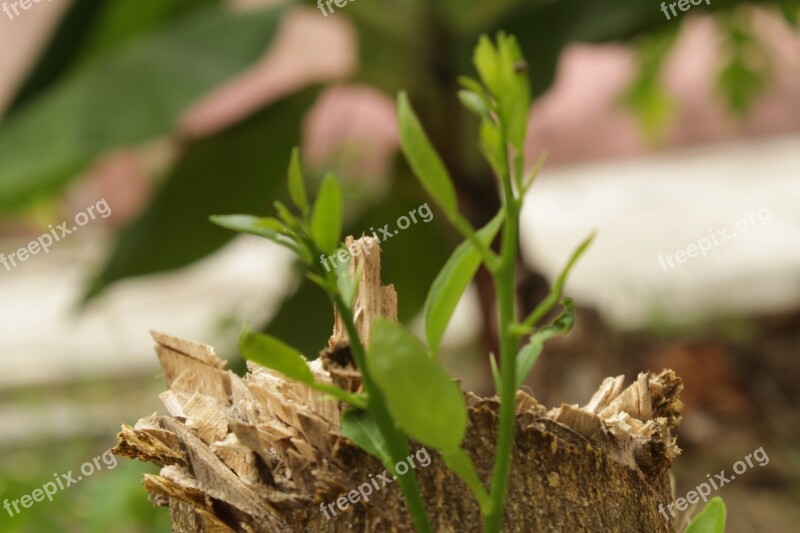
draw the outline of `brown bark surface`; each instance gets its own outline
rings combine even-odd
[[[344,406],[256,364],[248,363],[249,372],[243,379],[228,371],[208,346],[153,332],[157,352],[170,389],[160,395],[169,415],[154,414],[130,426],[123,426],[115,454],[158,464],[159,475],[145,475],[144,484],[155,504],[169,506],[175,532],[382,531],[414,531],[397,483],[378,481],[385,467],[339,434],[339,418]],[[668,468],[679,452],[673,436],[680,421],[680,380],[669,370],[657,376],[642,374],[625,389],[622,376],[606,379],[585,406],[565,405],[549,411],[528,394],[518,392],[516,444],[503,530],[513,532],[638,531],[670,532],[675,530],[658,512],[658,504],[672,501]],[[436,532],[480,531],[480,512],[470,492],[445,466],[434,450],[429,450],[431,465],[415,467],[432,522]],[[486,484],[491,476],[497,427],[497,401],[465,393],[471,422],[464,446]],[[375,244],[370,255],[354,258],[365,263],[356,304],[357,326],[363,333],[377,314],[394,317],[396,306],[394,288],[380,285],[380,250]],[[352,365],[346,338],[337,319],[329,346],[311,366],[318,380],[357,390],[360,385],[358,372]],[[365,483],[373,483],[369,499],[339,509],[334,502]],[[332,504],[327,516],[322,513],[320,505]]]

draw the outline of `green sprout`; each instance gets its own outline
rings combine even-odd
[[[686,529],[684,533],[724,533],[726,526],[726,508],[722,499],[717,496],[708,501],[704,508],[693,520]]]
[[[476,230],[458,210],[458,201],[452,179],[417,118],[405,92],[398,95],[398,118],[402,151],[421,184],[463,239],[432,284],[425,305],[426,346],[400,324],[377,318],[370,333],[369,347],[363,344],[355,325],[353,303],[359,277],[349,273],[348,264],[330,272],[315,259],[341,245],[342,195],[336,178],[330,175],[325,178],[313,207],[308,202],[297,150],[292,154],[289,170],[289,193],[299,217],[277,202],[278,219],[238,215],[211,217],[212,222],[233,230],[260,235],[294,251],[304,262],[307,277],[322,288],[339,312],[349,336],[351,353],[362,377],[363,391],[355,394],[331,385],[317,383],[299,352],[274,338],[244,330],[239,347],[245,357],[351,405],[342,417],[342,434],[380,460],[391,474],[397,476],[417,531],[433,531],[413,468],[402,476],[393,467],[409,455],[409,439],[438,450],[445,464],[473,492],[482,513],[484,532],[501,531],[515,436],[515,398],[549,338],[570,332],[575,318],[572,301],[561,297],[567,274],[592,241],[592,235],[578,247],[546,297],[526,318],[518,319],[515,273],[518,258],[519,220],[522,203],[544,159],[540,159],[525,173],[523,153],[531,95],[525,61],[514,38],[500,33],[495,44],[485,37],[480,38],[473,60],[481,81],[461,77],[464,88],[458,95],[462,103],[481,120],[479,147],[498,179],[502,208],[486,226]],[[438,362],[440,343],[458,301],[482,264],[492,276],[496,290],[500,337],[499,370],[492,359],[500,411],[495,461],[488,490],[462,446],[468,426],[468,413],[462,392]],[[550,324],[540,324],[559,305],[561,312]],[[498,253],[491,247],[502,229]]]

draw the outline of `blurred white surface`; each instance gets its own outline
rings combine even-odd
[[[635,328],[657,319],[680,323],[714,315],[777,311],[800,302],[800,136],[712,146],[631,160],[566,167],[543,173],[532,189],[522,215],[522,247],[525,260],[554,280],[577,244],[595,228],[598,233],[596,240],[572,273],[566,292],[585,304],[593,305],[620,327]],[[710,249],[705,256],[699,255],[665,270],[658,262],[659,255],[672,255],[705,237],[715,236],[727,226],[730,237]],[[746,231],[736,231],[737,221],[766,208],[770,217],[756,215]]]
[[[242,322],[261,323],[274,311],[268,303],[278,304],[292,287],[291,258],[287,251],[262,239],[246,236],[237,238],[215,255],[185,269],[172,273],[125,281],[113,287],[83,313],[74,313],[89,265],[97,260],[90,251],[101,249],[93,240],[101,237],[87,230],[52,248],[50,254],[33,256],[10,272],[0,266],[0,306],[3,319],[0,323],[0,386],[42,384],[83,379],[93,376],[123,377],[131,372],[157,371],[157,362],[148,330],[155,329],[214,345],[221,355],[234,348]],[[0,250],[12,251],[27,243],[1,242]],[[225,318],[232,318],[227,328],[222,325]]]

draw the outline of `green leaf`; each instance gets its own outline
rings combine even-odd
[[[482,85],[476,80],[472,78],[465,76],[459,76],[458,81],[460,85],[469,91],[476,93],[485,97],[486,96],[485,91]]]
[[[428,193],[444,211],[451,220],[457,216],[458,212],[457,199],[452,181],[440,158],[431,144],[411,106],[406,93],[402,92],[398,96],[398,116],[400,139],[403,152],[411,167],[420,182]]]
[[[353,407],[360,409],[366,409],[367,405],[367,395],[363,393],[351,393],[334,385],[314,382],[314,383],[310,385],[313,389],[327,394],[340,401],[347,403]]]
[[[243,356],[247,359],[283,374],[288,378],[305,384],[318,391],[326,393],[340,400],[363,409],[366,405],[365,396],[351,393],[332,385],[317,383],[312,372],[309,367],[305,358],[300,352],[274,337],[267,335],[254,333],[245,328],[240,338],[239,348]]]
[[[371,333],[369,349],[367,355],[367,365],[378,386],[384,394],[387,406],[393,418],[404,431],[422,444],[441,450],[453,450],[458,448],[464,437],[467,425],[466,407],[460,389],[437,363],[426,354],[425,346],[399,325],[383,318],[375,320]]]
[[[481,148],[485,158],[498,178],[502,178],[507,172],[507,165],[506,148],[503,144],[500,128],[497,124],[489,121],[483,121],[480,127],[480,132]]]
[[[293,202],[304,214],[308,213],[309,209],[300,159],[299,148],[293,148],[288,175],[288,184],[289,192]]]
[[[485,487],[478,476],[471,459],[461,448],[441,452],[445,463],[450,470],[466,484],[476,497],[480,505],[482,514],[486,515],[490,508],[491,502]]]
[[[258,217],[250,215],[245,215],[238,214],[234,215],[211,215],[210,220],[218,225],[234,231],[247,233],[272,239],[276,237],[280,237],[286,233],[286,228],[282,222],[272,217]]]
[[[517,378],[516,388],[519,389],[524,383],[527,377],[541,354],[543,347],[543,343],[532,338],[526,345],[522,347],[516,357],[516,380]]]
[[[184,266],[213,252],[236,236],[233,232],[208,224],[208,215],[214,213],[258,212],[264,209],[264,198],[276,197],[283,191],[284,180],[264,180],[265,175],[278,176],[285,171],[285,156],[300,137],[301,118],[316,96],[317,90],[312,88],[271,104],[244,122],[211,137],[194,142],[185,149],[183,157],[171,171],[144,212],[122,231],[103,270],[95,279],[86,299],[96,296],[110,284],[123,278],[160,272]]]
[[[438,354],[439,345],[459,300],[480,267],[482,257],[480,253],[468,239],[457,247],[434,281],[429,291],[425,306],[425,317],[427,341],[432,355]],[[501,211],[483,228],[476,233],[477,238],[487,246],[493,241],[504,221],[504,212]]]
[[[281,201],[275,200],[273,205],[279,217],[289,230],[298,234],[302,231],[302,226],[295,216],[291,212]]]
[[[353,442],[360,448],[379,460],[384,463],[391,462],[391,457],[384,439],[376,423],[370,416],[367,411],[354,409],[350,409],[343,414],[341,420],[341,434],[345,437]]]
[[[505,140],[519,151],[523,149],[524,140],[527,126],[530,103],[530,91],[526,63],[515,38],[500,32],[497,39],[496,48],[486,36],[480,38],[473,57],[474,62],[483,82],[489,89],[496,101]]]
[[[263,366],[279,372],[291,379],[309,385],[315,384],[315,380],[305,358],[300,352],[272,336],[254,333],[246,329],[242,333],[239,342],[239,349],[244,357]]]
[[[332,174],[328,174],[323,181],[318,197],[315,204],[311,221],[311,235],[323,253],[329,254],[335,250],[339,244],[341,239],[342,217],[342,194],[337,180]]]
[[[530,90],[527,71],[527,65],[517,43],[515,37],[501,35],[498,40],[501,74],[503,78],[503,92],[497,95],[499,111],[506,131],[506,136],[509,143],[516,148],[518,152],[522,152],[527,128],[530,105]]]
[[[724,533],[726,525],[726,507],[723,501],[720,497],[713,497],[706,505],[702,512],[698,514],[685,530],[685,533]]]
[[[498,368],[494,354],[490,352],[489,357],[489,361],[494,385],[497,396],[501,394],[502,386],[502,378]]]
[[[496,49],[492,42],[487,36],[482,35],[474,51],[473,62],[484,84],[495,97],[499,95],[503,92],[503,88],[500,70],[500,60]]]
[[[211,88],[244,69],[261,54],[274,35],[282,8],[275,8],[244,14],[234,14],[217,6],[204,8],[172,25],[130,42],[77,72],[66,81],[40,94],[0,125],[0,211],[13,211],[54,193],[75,177],[93,159],[108,150],[152,139],[170,133],[189,105]]]
[[[530,337],[529,343],[525,345],[516,356],[516,367],[517,388],[521,387],[541,353],[545,342],[553,337],[563,335],[571,331],[574,324],[575,316],[575,312],[573,303],[571,299],[567,298],[562,301],[564,310],[550,325],[538,331]]]
[[[210,217],[210,221],[217,225],[230,230],[254,235],[264,237],[272,241],[293,251],[299,255],[301,254],[300,249],[292,239],[286,236],[286,227],[279,221],[271,217],[266,217],[262,218],[249,215],[240,215],[214,215]]]
[[[466,90],[462,90],[458,92],[458,96],[463,105],[468,109],[485,120],[490,120],[490,115],[489,115],[491,107],[486,98],[479,93]]]

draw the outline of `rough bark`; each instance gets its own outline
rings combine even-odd
[[[114,453],[160,465],[159,475],[145,475],[144,484],[154,504],[169,506],[175,532],[382,531],[414,531],[397,483],[375,482],[368,502],[361,501],[342,511],[335,504],[337,499],[380,476],[383,466],[340,435],[339,418],[344,406],[251,362],[243,379],[224,369],[225,362],[215,357],[212,347],[154,332],[156,350],[170,389],[160,395],[169,415],[153,414],[132,426],[123,425]],[[633,384],[623,389],[623,376],[607,378],[585,406],[565,405],[548,410],[527,393],[518,393],[516,443],[503,531],[621,531],[673,532],[673,521],[666,522],[657,507],[672,500],[668,467],[679,452],[673,436],[680,421],[680,380],[669,370],[655,376],[641,373]],[[431,463],[427,467],[417,464],[416,470],[435,532],[481,531],[479,509],[467,488],[445,468],[438,456],[430,450]],[[498,405],[495,398],[481,398],[466,392],[470,423],[464,446],[485,483],[490,479],[496,438]],[[370,255],[357,256],[354,264],[365,263],[356,303],[358,331],[366,333],[375,315],[395,316],[396,298],[393,287],[380,285],[380,250],[373,242]],[[329,346],[310,366],[318,380],[357,390],[361,383],[350,357],[346,337],[337,319]],[[328,519],[320,509],[326,505]]]

